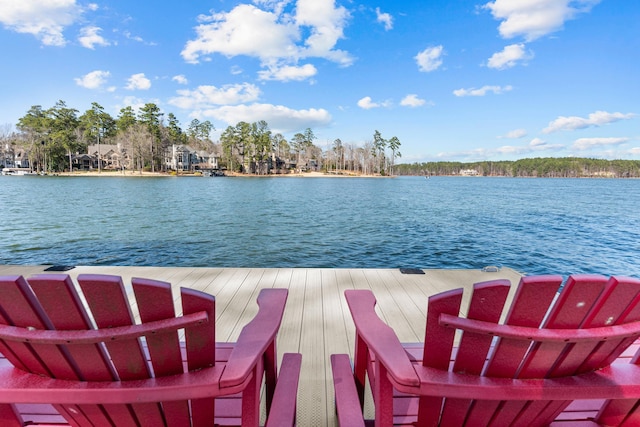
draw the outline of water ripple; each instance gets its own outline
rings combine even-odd
[[[193,178],[167,179],[87,178],[44,177],[33,179],[1,177],[2,194],[12,194],[1,207],[0,232],[4,243],[0,248],[0,264],[142,265],[233,267],[426,268],[481,268],[487,265],[505,265],[527,273],[601,273],[640,276],[640,210],[630,209],[628,200],[640,199],[640,180],[598,180],[461,178],[333,179],[215,179]]]

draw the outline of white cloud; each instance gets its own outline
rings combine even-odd
[[[402,99],[400,103],[401,106],[416,107],[423,106],[427,102],[423,99],[417,98],[419,97],[415,94],[409,94]]]
[[[182,75],[177,75],[173,77],[172,76],[172,81],[174,81],[178,83],[179,84],[184,85],[188,84],[188,80],[185,75],[180,74]]]
[[[565,148],[565,145],[554,144],[550,144],[539,138],[533,138],[528,144],[519,146],[511,146],[509,145],[500,147],[494,150],[496,154],[509,155],[526,155],[534,153],[553,151],[559,151]]]
[[[382,13],[379,7],[377,7],[376,10],[377,21],[378,23],[382,23],[384,26],[386,31],[392,30],[393,26],[393,17],[388,13]]]
[[[345,65],[350,65],[354,59],[346,52],[335,49],[338,40],[344,37],[343,30],[346,25],[349,15],[345,8],[335,6],[334,0],[297,0],[294,14],[283,11],[289,2],[260,0],[255,3],[273,10],[264,10],[250,4],[241,4],[228,12],[214,13],[208,16],[200,16],[200,25],[195,28],[197,34],[196,38],[187,42],[181,54],[186,62],[197,63],[204,57],[218,53],[230,57],[241,55],[259,58],[263,66],[268,67],[285,62],[289,65],[296,65],[298,60],[313,57],[324,58]],[[305,39],[302,34],[309,34]]]
[[[512,90],[512,86],[508,85],[503,87],[499,86],[492,86],[486,85],[478,89],[474,88],[464,89],[465,88],[458,89],[453,91],[453,94],[458,97],[471,96],[484,96],[490,92],[496,94],[501,94]]]
[[[243,4],[236,7],[230,12],[215,13],[210,16],[200,16],[202,24],[196,27],[197,39],[188,41],[181,54],[186,61],[192,63],[199,63],[200,57],[218,53],[230,57],[240,55],[254,56],[266,61],[276,58],[294,56],[298,50],[293,42],[298,36],[297,28],[293,24],[279,23],[278,16],[273,13],[264,11],[252,5]]]
[[[328,59],[344,66],[352,65],[353,59],[347,52],[334,49],[338,41],[344,37],[343,31],[346,26],[350,15],[344,7],[335,7],[335,0],[297,0],[295,20],[298,27],[309,27],[310,35],[304,42],[306,47],[301,51],[302,57],[316,57]]]
[[[516,139],[522,138],[527,135],[527,131],[524,129],[516,129],[507,133],[506,135],[497,138]]]
[[[89,89],[98,89],[102,87],[106,83],[108,78],[110,77],[109,71],[95,70],[79,78],[74,79],[77,85]]]
[[[127,90],[148,90],[151,86],[151,81],[146,77],[144,73],[133,74],[128,80],[128,83],[126,87]]]
[[[358,101],[357,104],[360,108],[366,109],[370,109],[379,107],[379,105],[373,102],[371,97],[367,96]]]
[[[96,45],[103,46],[109,46],[110,44],[107,40],[102,37],[99,33],[102,29],[98,27],[94,26],[89,26],[81,29],[80,34],[78,40],[82,46],[94,50]]]
[[[368,110],[369,109],[384,107],[389,107],[392,103],[389,101],[377,102],[373,102],[372,98],[368,96],[366,96],[358,101],[357,104],[360,108]]]
[[[250,123],[265,119],[273,132],[285,133],[299,131],[308,128],[312,128],[323,127],[329,125],[332,119],[330,114],[325,109],[317,109],[295,110],[281,105],[263,104],[256,103],[249,105],[245,105],[225,106],[217,108],[199,111],[202,116],[209,117],[226,122],[229,125],[234,125],[241,121]]]
[[[508,39],[523,35],[526,41],[531,41],[561,29],[566,21],[572,19],[580,13],[587,12],[600,0],[526,0],[522,1],[506,0],[497,0],[486,3],[483,8],[490,10],[495,19],[502,21],[499,26],[500,35],[504,38]]]
[[[623,144],[629,141],[631,139],[624,137],[612,137],[604,138],[581,138],[576,140],[572,145],[572,149],[581,151],[588,150],[595,148],[615,146]]]
[[[306,64],[302,66],[294,66],[288,65],[279,67],[275,66],[271,67],[267,70],[258,72],[258,76],[260,80],[276,80],[285,82],[288,81],[301,81],[312,77],[316,75],[317,71],[316,67],[311,64]]]
[[[561,116],[552,121],[543,131],[543,133],[550,133],[562,130],[573,130],[582,129],[593,126],[599,127],[600,126],[622,120],[630,119],[636,116],[636,114],[630,113],[621,113],[619,112],[611,113],[603,111],[597,111],[592,113],[586,118],[574,116],[567,117]]]
[[[171,99],[169,104],[185,109],[201,110],[221,105],[238,104],[252,102],[256,101],[259,97],[261,92],[257,86],[247,83],[241,84],[227,85],[220,88],[208,85],[200,86],[195,90],[181,90],[177,91],[179,96]]]
[[[82,12],[82,8],[76,4],[76,0],[32,0],[26,1],[0,0],[0,22],[8,29],[19,33],[32,34],[45,45],[52,46],[64,46],[67,42],[63,34],[64,29],[77,21]]]
[[[526,61],[533,58],[534,54],[530,51],[526,53],[524,44],[514,44],[507,46],[500,52],[494,53],[487,62],[487,66],[490,68],[502,70],[503,69],[510,68],[516,65],[518,61]]]
[[[423,72],[428,72],[433,71],[439,68],[443,64],[442,55],[444,54],[444,50],[442,45],[434,47],[430,47],[418,53],[414,58],[419,66],[419,70]]]

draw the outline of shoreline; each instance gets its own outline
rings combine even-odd
[[[77,172],[61,172],[48,174],[47,176],[76,177],[171,177],[203,177],[201,174],[189,172],[183,173],[150,172],[130,171],[103,171],[99,172],[95,171],[79,171]],[[224,177],[210,177],[213,178],[304,178],[394,178],[395,176],[368,175],[360,174],[330,174],[322,172],[312,172],[298,173],[261,175],[255,174],[246,174],[227,172]]]

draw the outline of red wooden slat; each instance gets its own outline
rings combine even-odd
[[[210,320],[209,322],[200,326],[187,328],[185,332],[186,348],[186,352],[188,364],[188,370],[192,371],[215,365],[216,361],[215,330],[215,299],[213,296],[185,288],[181,289],[181,295],[183,314],[187,315],[201,311],[205,311],[208,315]],[[205,425],[207,421],[215,419],[215,403],[214,399],[199,399],[191,401],[191,411],[194,426]]]
[[[92,329],[91,323],[76,291],[73,283],[69,275],[40,275],[29,278],[28,282],[33,290],[56,330],[77,330]],[[67,346],[66,350],[71,356],[75,365],[78,369],[82,380],[99,381],[111,381],[117,378],[101,345],[79,345]]]
[[[532,277],[523,277],[516,292],[508,314],[505,323],[509,325],[531,327],[538,327],[544,318],[562,282],[562,276],[534,276]],[[498,342],[484,375],[490,377],[500,377],[507,378],[514,377],[519,368],[523,358],[529,348],[529,343],[502,339]]]
[[[78,276],[77,280],[89,306],[95,323],[98,328],[106,328],[133,325],[134,321],[121,277],[117,276],[84,274]],[[127,340],[104,343],[120,380],[131,380],[149,378],[150,374],[145,355],[140,342],[138,339]],[[104,405],[116,417],[132,413],[140,421],[144,420],[150,425],[163,425],[164,421],[161,407],[154,403],[146,403],[118,407],[118,405]],[[129,423],[129,419],[121,419],[122,424]]]
[[[3,318],[10,321],[10,325],[47,330],[55,329],[51,321],[46,314],[44,309],[40,304],[26,280],[22,276],[10,278],[4,277],[0,281],[0,292],[3,297]],[[77,367],[66,348],[59,346],[43,344],[34,344],[8,343],[4,344],[10,349],[10,353],[19,358],[20,364],[32,372],[56,378],[76,380],[80,378]],[[82,414],[82,410],[79,406],[69,405],[64,406],[55,405],[56,409],[63,414],[67,412]],[[101,421],[106,421],[102,416]]]
[[[274,396],[271,409],[265,427],[294,427],[296,418],[297,389],[298,391],[299,376],[302,360],[302,355],[298,353],[287,353],[283,355],[280,373],[278,378],[278,382]],[[357,394],[354,387],[353,403],[358,407]],[[351,376],[350,380],[353,387],[353,377]],[[347,356],[347,366],[349,363]],[[351,425],[355,427],[359,425]]]
[[[175,313],[170,283],[153,280],[138,278],[132,278],[132,284],[142,322],[150,322],[175,317]],[[169,376],[183,373],[183,366],[179,340],[177,332],[168,332],[148,337],[146,339],[155,377]],[[171,401],[162,403],[167,424],[171,426],[190,426],[189,404],[185,401]]]
[[[505,323],[509,325],[529,327],[538,327],[544,318],[562,283],[562,276],[532,276],[521,279],[508,312]],[[530,345],[529,343],[507,339],[499,339],[483,375],[488,377],[511,378],[515,376]],[[469,419],[480,417],[493,420],[488,425],[507,425],[520,413],[521,405],[514,407],[508,402],[503,402],[491,400],[475,403],[469,414]],[[488,418],[492,412],[493,416]]]
[[[506,280],[479,283],[474,286],[473,293],[466,318],[496,323],[500,320],[504,305],[509,292],[510,282]],[[457,373],[465,373],[473,375],[480,375],[483,370],[493,338],[489,335],[465,332],[462,337],[454,362],[453,371]],[[472,400],[454,399],[446,399],[442,411],[440,424],[445,425],[462,425],[467,417],[467,413],[472,404]],[[474,416],[474,422],[479,422],[477,412]],[[482,420],[485,425],[489,420]]]
[[[467,318],[477,320],[495,323],[499,321],[503,310],[504,304],[508,295],[510,284],[507,280],[496,281],[480,283],[475,285],[468,312]],[[482,373],[493,338],[485,334],[464,333],[460,343],[453,368],[454,372],[463,372],[476,375],[480,375]]]
[[[455,315],[459,314],[463,291],[461,288],[433,296],[428,299],[428,303],[424,350],[423,357],[423,365],[447,371],[451,358],[451,353],[455,336],[455,330],[439,325],[439,315],[443,313]],[[421,396],[419,400],[418,419],[417,426],[437,425],[443,400],[441,397]]]
[[[84,274],[78,276],[78,282],[92,313],[97,328],[107,328],[132,325],[134,324],[133,316],[131,312],[122,280],[119,276],[99,275],[88,275]],[[141,344],[137,338],[129,340],[105,343],[120,380],[129,380],[149,378],[150,374]]]
[[[626,313],[632,311],[637,301],[636,297],[640,291],[640,281],[635,280],[625,281],[620,281],[612,276],[608,281],[602,294],[581,326],[583,328],[593,328],[620,324],[621,318]],[[561,363],[555,366],[551,376],[565,376],[600,368],[611,352],[611,348],[617,347],[622,340],[610,340],[603,343],[576,343],[564,354]],[[606,346],[601,345],[606,343]]]
[[[4,359],[0,358],[0,360],[9,360],[12,365],[26,371],[30,371],[22,362],[20,357],[13,353],[10,347],[6,345],[4,341],[0,339],[0,357],[4,355]],[[0,306],[0,324],[5,325],[10,325],[11,323],[4,314],[3,316],[1,304]],[[27,347],[23,346],[19,346],[20,349],[24,349],[28,353],[30,358],[33,356],[29,353]]]
[[[53,327],[58,330],[83,330],[92,328],[89,318],[82,304],[69,275],[53,274],[33,276],[27,280],[51,322]],[[63,346],[80,379],[84,381],[112,381],[116,379],[115,374],[102,347],[98,345],[90,344],[86,345]],[[70,406],[66,405],[65,410],[69,412],[80,411],[96,425],[103,425],[107,426],[111,423],[99,406],[87,405]],[[55,405],[56,409],[62,411],[60,405]],[[121,426],[126,424],[122,421]]]
[[[365,425],[356,387],[348,355],[344,354],[333,354],[331,358],[332,371],[335,393],[336,412],[338,420],[338,425],[343,426],[364,427]]]
[[[600,298],[604,293],[608,281],[604,276],[588,275],[570,276],[565,284],[562,291],[544,323],[543,327],[564,329],[581,327],[589,319],[594,317],[604,300]],[[575,344],[550,343],[546,342],[534,344],[526,358],[522,368],[518,374],[519,378],[542,378],[554,375],[554,368],[561,365],[563,359],[572,349]],[[540,416],[542,411],[546,406],[546,402],[524,403],[518,417],[521,423],[529,422],[534,418]],[[549,423],[555,416],[552,410],[548,412],[549,420],[541,420],[541,425]],[[515,408],[519,403],[509,401],[508,406]],[[560,405],[556,412],[561,412],[562,405]],[[564,406],[568,405],[571,401],[565,401]]]
[[[20,276],[5,276],[0,279],[0,293],[3,297],[2,310],[2,317],[11,325],[39,329],[52,329],[51,325],[25,279]],[[3,344],[11,350],[5,356],[10,359],[14,356],[19,360],[19,364],[31,372],[53,377],[69,379],[77,379],[76,373],[69,363],[66,355],[61,348],[44,345],[34,345],[6,342]]]

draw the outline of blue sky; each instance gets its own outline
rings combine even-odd
[[[178,2],[139,0],[0,0],[0,43],[2,47],[0,124],[13,125],[34,105],[50,108],[60,99],[82,113],[97,101],[115,118],[122,107],[156,103],[165,114],[175,113],[184,129],[193,118],[211,121],[218,130],[211,135],[214,141],[227,126],[266,119],[272,130],[288,138],[310,127],[317,137],[316,144],[326,149],[337,139],[359,145],[371,140],[376,129],[387,139],[397,135],[401,143],[399,162],[505,160],[529,157],[556,157],[573,156],[640,160],[640,55],[640,2],[633,0],[534,0],[452,1],[244,0],[191,0]]]

